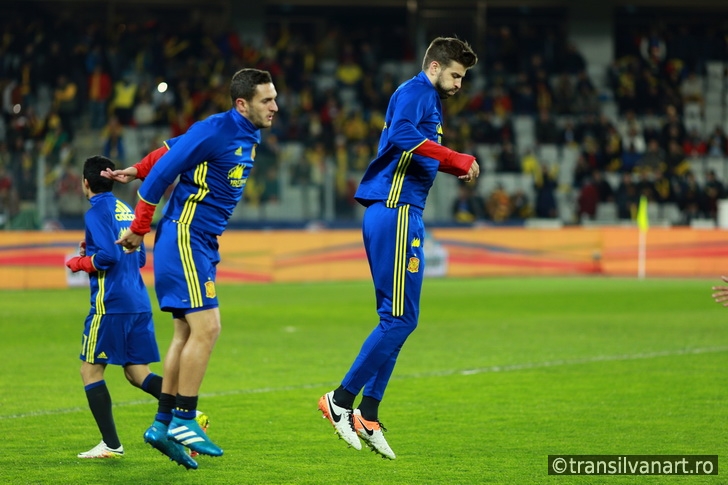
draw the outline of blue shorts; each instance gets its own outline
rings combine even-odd
[[[147,364],[160,361],[160,356],[155,335],[152,312],[129,314],[89,314],[86,319],[82,341],[81,360],[92,364],[110,364],[124,366],[130,364]]]
[[[181,224],[164,217],[158,225],[154,250],[155,289],[160,308],[166,312],[172,312],[175,317],[194,311],[218,307],[215,284],[216,274],[216,267],[220,260],[217,236],[191,229],[189,225]]]

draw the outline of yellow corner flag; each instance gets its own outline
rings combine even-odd
[[[637,225],[641,231],[647,231],[649,227],[648,210],[648,201],[646,196],[641,196],[640,198],[637,215]]]

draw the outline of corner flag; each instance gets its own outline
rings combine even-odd
[[[641,231],[645,231],[649,228],[648,209],[648,202],[646,196],[641,196],[640,199],[637,214],[637,224],[640,230]]]

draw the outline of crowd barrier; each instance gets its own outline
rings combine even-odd
[[[526,228],[483,228],[432,229],[425,243],[427,258],[426,275],[449,277],[582,275],[636,276],[639,268],[639,230],[631,227],[604,227],[545,229]],[[370,275],[359,229],[308,231],[304,230],[228,231],[220,239],[221,262],[218,267],[218,283],[249,283],[337,281],[369,279]],[[0,290],[61,288],[85,283],[85,274],[72,275],[64,266],[65,260],[76,252],[79,242],[84,236],[83,231],[41,232],[22,232],[9,231],[0,233]],[[650,228],[646,234],[644,267],[646,277],[700,277],[715,278],[728,273],[728,231],[718,229]],[[153,284],[153,250],[142,273],[148,284]],[[146,236],[148,247],[152,249],[154,236]]]

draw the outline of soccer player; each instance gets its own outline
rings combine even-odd
[[[91,308],[85,321],[80,358],[82,362],[81,375],[89,406],[102,436],[101,442],[91,450],[77,454],[79,458],[123,458],[124,450],[118,436],[112,411],[112,401],[103,375],[108,364],[123,366],[127,381],[159,399],[163,378],[150,371],[149,364],[160,360],[153,323],[150,300],[140,272],[146,261],[146,253],[143,244],[129,256],[114,242],[129,226],[134,216],[131,208],[112,194],[113,181],[101,176],[102,171],[115,168],[113,162],[104,156],[93,156],[85,161],[83,171],[83,192],[92,205],[85,215],[85,239],[79,245],[79,255],[68,260],[66,264],[73,272],[83,271],[89,274],[91,299]]]
[[[479,176],[479,166],[473,156],[456,152],[441,145],[443,119],[441,100],[456,94],[467,71],[477,63],[477,56],[468,44],[456,38],[440,38],[433,39],[426,52],[421,73],[400,85],[390,99],[376,157],[367,168],[355,196],[356,200],[366,207],[363,222],[363,240],[374,284],[379,323],[369,335],[339,387],[321,397],[318,406],[346,443],[357,450],[361,449],[360,437],[374,451],[386,458],[394,459],[395,455],[384,437],[378,415],[379,407],[402,345],[418,323],[419,303],[424,271],[424,257],[423,246],[425,235],[422,216],[427,196],[438,171],[454,175],[467,182]],[[354,400],[361,391],[363,397],[355,410]]]
[[[123,170],[104,172],[106,176],[125,183],[137,177],[144,180],[138,192],[140,198],[131,227],[117,240],[129,253],[137,249],[149,231],[155,209],[166,189],[180,176],[157,228],[154,255],[155,290],[161,309],[172,314],[174,334],[164,361],[165,376],[159,408],[152,425],[144,434],[144,440],[187,468],[192,468],[169,453],[170,442],[183,445],[200,454],[220,456],[224,451],[210,440],[195,420],[199,392],[213,348],[221,329],[219,308],[215,285],[216,267],[219,261],[218,240],[241,197],[254,162],[256,147],[260,142],[260,129],[270,127],[278,108],[276,102],[277,93],[268,72],[255,69],[242,69],[232,76],[230,91],[233,108],[196,123],[184,134],[165,142],[164,146],[150,153],[134,166]]]

